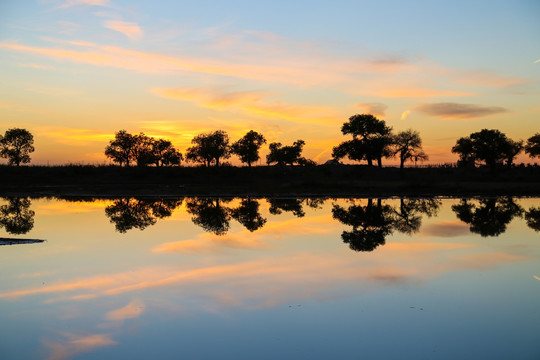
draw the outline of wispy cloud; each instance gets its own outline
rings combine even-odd
[[[192,102],[201,107],[219,110],[239,110],[249,115],[259,117],[285,120],[304,123],[316,123],[323,125],[335,126],[336,119],[340,119],[333,108],[317,106],[303,106],[286,104],[280,101],[268,101],[266,93],[254,91],[234,92],[227,92],[211,88],[200,88],[181,87],[177,88],[155,88],[151,90],[153,94],[165,98]]]
[[[366,94],[387,98],[419,98],[442,97],[451,97],[470,96],[475,94],[467,91],[447,90],[441,90],[430,88],[413,88],[415,87],[407,88],[408,87],[400,88],[395,88],[389,87],[384,89],[372,91],[368,90]]]
[[[78,5],[95,6],[109,6],[109,0],[67,0],[65,3],[59,6],[60,8],[64,8]]]
[[[123,307],[109,312],[105,316],[107,320],[112,321],[118,322],[122,322],[128,319],[137,318],[141,315],[144,309],[144,304],[138,300],[134,300],[130,302],[130,303]]]
[[[535,61],[535,63],[539,63],[540,62],[540,58],[539,60]]]
[[[55,68],[53,67],[39,64],[29,63],[17,63],[17,66],[22,67],[35,69],[46,70],[50,70]]]
[[[406,120],[409,115],[410,115],[411,111],[409,110],[405,110],[401,115],[400,119],[402,120]]]
[[[447,119],[465,119],[483,117],[496,114],[508,112],[506,108],[495,106],[486,106],[471,104],[447,103],[435,103],[433,104],[426,104],[416,107],[415,110],[420,111],[432,116],[435,116]]]
[[[112,30],[117,31],[123,34],[127,37],[132,40],[138,40],[142,38],[143,32],[139,25],[135,23],[131,22],[127,22],[119,20],[109,20],[104,23],[105,27]]]
[[[385,112],[388,107],[387,105],[382,103],[376,102],[372,103],[361,103],[355,104],[355,107],[361,110],[362,112],[372,114],[376,116],[384,117],[385,116]]]

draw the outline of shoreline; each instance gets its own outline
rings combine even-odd
[[[540,196],[540,166],[505,168],[499,169],[495,172],[485,168],[468,169],[443,167],[437,168],[370,168],[360,165],[320,165],[312,167],[287,167],[265,166],[249,168],[242,167],[198,168],[177,167],[173,168],[122,168],[111,166],[16,167],[0,166],[0,196],[61,197],[258,197],[322,197],[331,198],[354,197],[389,197],[396,196],[417,197],[504,196]]]

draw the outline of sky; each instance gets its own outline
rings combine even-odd
[[[169,139],[183,153],[195,135],[220,129],[227,131],[233,142],[252,129],[264,134],[268,141],[289,144],[300,138],[306,142],[304,156],[321,163],[331,158],[332,148],[348,138],[340,133],[341,126],[353,114],[370,113],[387,122],[397,132],[411,128],[419,132],[431,165],[456,161],[458,157],[449,151],[458,138],[483,129],[498,129],[514,140],[526,139],[540,131],[540,4],[539,0],[493,1],[357,1],[219,1],[215,0],[179,1],[60,0],[1,0],[0,5],[0,134],[13,127],[26,128],[34,135],[36,151],[32,155],[32,164],[108,164],[103,150],[119,129]],[[531,161],[524,154],[517,161]]]

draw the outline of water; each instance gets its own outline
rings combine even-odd
[[[0,238],[47,240],[42,242],[0,246],[0,359],[182,359],[360,359],[540,359],[540,198],[440,199],[152,199],[13,199],[0,199]]]

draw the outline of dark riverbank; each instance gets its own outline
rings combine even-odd
[[[0,196],[26,195],[31,196],[223,196],[397,196],[425,196],[496,195],[535,196],[540,195],[540,166],[516,167],[511,169],[503,168],[492,171],[486,168],[467,169],[448,167],[406,168],[402,170],[392,167],[376,168],[354,165],[323,165],[312,167],[245,167],[199,168],[187,167],[165,168],[121,168],[113,166],[83,166],[72,165],[54,167],[38,166],[12,167],[0,165]]]

